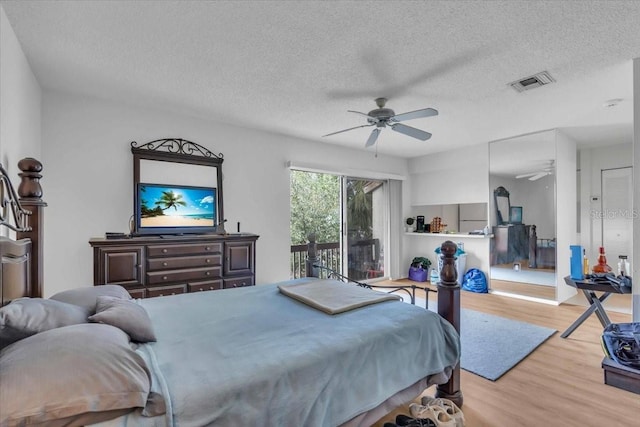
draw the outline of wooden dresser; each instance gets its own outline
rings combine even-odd
[[[502,225],[493,227],[494,238],[492,242],[492,253],[494,258],[492,264],[507,264],[528,259],[529,257],[529,225],[519,224],[511,224],[509,225]]]
[[[93,249],[94,269],[94,285],[117,284],[125,287],[134,298],[141,298],[255,285],[255,246],[259,235],[244,233],[222,235],[156,236],[115,239],[96,238],[89,241]]]

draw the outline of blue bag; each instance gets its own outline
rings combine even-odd
[[[488,293],[488,287],[487,280],[485,274],[480,270],[475,268],[471,268],[464,274],[464,278],[462,284],[462,289],[468,291],[478,293]]]

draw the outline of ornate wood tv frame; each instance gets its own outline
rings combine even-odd
[[[42,189],[39,182],[42,164],[33,158],[25,158],[19,162],[21,182],[17,194],[4,168],[0,164],[0,224],[16,232],[17,241],[4,236],[0,238],[0,256],[2,261],[0,275],[0,301],[3,305],[18,297],[41,297],[43,286],[43,259],[42,255],[43,231],[43,210],[46,204],[42,199]],[[460,332],[460,287],[457,283],[457,274],[454,255],[457,248],[454,242],[447,241],[442,244],[441,251],[443,255],[444,263],[441,273],[441,281],[438,285],[438,313]],[[458,362],[448,382],[437,386],[436,396],[449,399],[462,406],[463,398],[460,386],[460,366]],[[319,277],[319,263],[315,241],[309,241],[306,269],[308,277]],[[11,216],[6,214],[10,208]]]

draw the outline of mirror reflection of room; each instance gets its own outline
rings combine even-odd
[[[555,300],[556,272],[555,171],[554,172],[555,140],[544,133],[536,135],[529,135],[490,143],[490,173],[489,182],[492,193],[490,197],[490,223],[493,236],[490,251],[490,274],[492,290],[551,300]],[[524,143],[534,138],[536,144]]]
[[[424,226],[420,227],[417,222],[410,231],[433,233],[430,226],[434,218],[440,218],[441,226],[440,233],[468,234],[470,233],[481,234],[488,224],[488,208],[487,203],[462,203],[460,204],[426,205],[416,207],[416,218],[420,216],[424,217]]]

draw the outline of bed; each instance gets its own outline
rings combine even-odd
[[[2,223],[16,231],[16,239],[1,237],[0,248],[2,254],[0,336],[13,326],[14,333],[30,305],[37,305],[34,316],[41,316],[42,328],[8,344],[0,352],[0,406],[4,407],[0,420],[2,426],[22,425],[167,426],[261,425],[368,426],[398,406],[411,400],[435,383],[438,395],[462,404],[459,377],[459,288],[456,284],[454,263],[455,244],[442,245],[445,261],[438,293],[439,314],[393,299],[372,303],[332,315],[282,293],[281,288],[293,285],[337,286],[350,292],[355,285],[314,277],[250,287],[180,295],[134,300],[122,288],[109,285],[81,288],[42,299],[42,221],[32,221],[43,209],[39,161],[21,162],[20,194],[16,194],[2,167],[3,198]],[[314,246],[309,244],[307,270],[310,276],[318,275]]]

